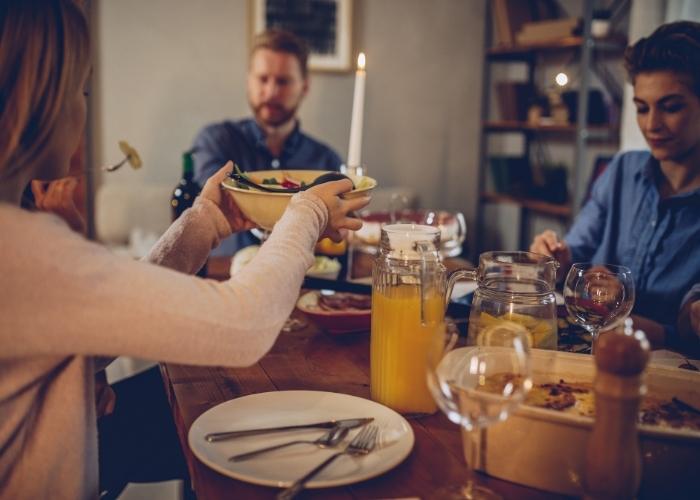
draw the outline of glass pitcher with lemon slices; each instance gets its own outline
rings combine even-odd
[[[425,369],[428,352],[443,349],[445,342],[445,309],[455,280],[470,274],[465,270],[458,270],[448,274],[439,255],[440,231],[438,227],[416,224],[389,224],[382,227],[379,254],[373,266],[372,311],[370,353],[371,399],[405,414],[428,414],[436,411],[436,405],[427,387]]]
[[[557,346],[557,324],[556,301],[554,292],[558,262],[551,257],[528,252],[487,252],[480,255],[478,267],[475,271],[475,278],[478,284],[471,305],[468,333],[468,343],[480,345],[499,345],[499,338],[505,342],[507,338],[525,329],[531,347],[556,350]]]

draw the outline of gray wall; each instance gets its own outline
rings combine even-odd
[[[367,55],[367,81],[363,157],[369,171],[383,186],[404,185],[417,190],[422,206],[464,210],[471,228],[474,220],[479,132],[483,50],[484,0],[355,0],[353,10],[355,54],[362,49]],[[245,90],[250,11],[248,1],[212,0],[193,1],[184,0],[96,0],[95,78],[92,103],[95,123],[93,151],[98,165],[118,160],[117,140],[127,139],[143,154],[144,168],[140,171],[123,170],[102,179],[102,183],[175,183],[180,174],[180,153],[189,147],[196,132],[203,124],[229,117],[240,117],[248,114]],[[302,128],[334,147],[344,158],[347,153],[354,74],[312,73],[310,93],[301,111]]]
[[[633,44],[642,37],[647,36],[653,32],[659,25],[664,23],[664,12],[666,5],[666,0],[635,0],[632,4],[630,14],[629,43]],[[633,89],[630,83],[626,81],[625,88],[624,104],[622,116],[621,139],[621,150],[649,149],[640,131],[636,121],[636,109],[632,102],[633,96]]]

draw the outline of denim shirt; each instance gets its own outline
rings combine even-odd
[[[657,184],[662,173],[658,162],[647,151],[634,151],[617,155],[600,178],[594,184],[590,198],[581,211],[565,239],[571,249],[573,261],[623,265],[631,269],[635,282],[636,296],[633,312],[663,324],[668,337],[673,337],[679,310],[684,296],[700,279],[700,189],[661,200]]]
[[[194,142],[195,151],[194,156],[195,181],[202,187],[207,179],[217,171],[229,160],[234,161],[244,171],[252,171],[276,169],[286,169],[339,170],[342,160],[330,147],[301,132],[298,122],[284,144],[281,154],[277,158],[272,154],[266,145],[264,132],[253,118],[236,121],[227,121],[207,126],[200,131]]]
[[[244,171],[284,169],[339,170],[343,161],[330,147],[301,132],[298,121],[293,131],[285,142],[280,156],[275,158],[266,145],[264,132],[253,118],[237,121],[226,121],[206,126],[198,134],[194,143],[194,179],[201,186],[228,161],[232,160]],[[259,242],[250,232],[235,233],[223,241],[219,247],[213,251],[211,255],[232,255],[242,248]]]

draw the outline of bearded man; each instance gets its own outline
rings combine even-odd
[[[255,37],[251,52],[247,83],[247,97],[254,117],[235,121],[230,120],[205,126],[197,136],[194,143],[194,179],[202,186],[227,160],[232,160],[244,171],[276,169],[300,169],[339,170],[342,162],[338,154],[328,146],[301,132],[297,112],[309,88],[307,61],[309,51],[305,43],[292,33],[277,29],[270,29]],[[231,255],[241,248],[257,242],[249,233],[234,234],[214,251],[212,255]]]

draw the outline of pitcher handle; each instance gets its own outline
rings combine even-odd
[[[446,288],[445,303],[445,310],[448,307],[454,286],[457,281],[462,279],[466,279],[474,281],[478,280],[477,279],[477,273],[476,269],[471,269],[461,268],[456,270],[449,273],[447,280]]]

